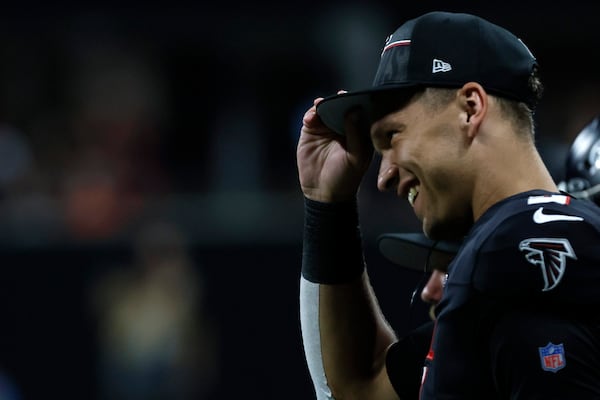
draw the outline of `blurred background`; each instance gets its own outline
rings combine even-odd
[[[0,16],[0,266],[0,400],[33,399],[52,396],[64,399],[312,399],[313,392],[303,356],[298,319],[298,281],[301,255],[302,203],[295,167],[295,148],[303,114],[315,97],[370,86],[385,37],[406,20],[433,9],[476,13],[506,27],[522,38],[540,61],[546,94],[537,112],[538,147],[558,182],[571,140],[600,110],[600,75],[596,57],[600,44],[596,5],[584,3],[511,2],[348,1],[231,2],[112,2],[48,3],[24,2],[3,7]],[[404,201],[375,191],[375,164],[361,189],[360,203],[367,258],[382,307],[400,334],[425,318],[423,306],[409,306],[410,295],[423,277],[400,270],[383,260],[375,248],[376,237],[383,232],[419,230],[418,225]]]

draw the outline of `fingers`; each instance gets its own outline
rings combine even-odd
[[[324,126],[320,120],[318,116],[314,107],[312,107],[308,110],[307,110],[303,118],[303,129],[307,129],[312,130],[317,129],[321,126]]]
[[[317,105],[323,100],[323,97],[319,97],[313,100],[313,106],[308,109],[304,115],[303,120],[303,130],[308,130],[312,133],[323,133],[330,131],[322,122],[317,113],[316,110]]]
[[[304,116],[303,121],[304,125],[311,128],[311,124],[314,124],[318,122],[314,121],[318,118],[316,112],[316,108],[319,103],[325,98],[323,97],[318,97],[313,100],[313,106],[307,110],[307,111]],[[337,94],[342,94],[347,93],[347,91],[342,89],[341,89],[339,90],[338,90]]]
[[[365,141],[364,136],[368,136],[368,119],[364,111],[357,110],[347,114],[345,121],[345,132],[357,132],[356,135],[347,135],[359,138],[358,141],[353,141],[354,139],[350,138],[351,143],[354,144],[363,146]],[[318,97],[313,100],[313,104],[306,112],[303,118],[303,130],[313,134],[334,134],[333,130],[332,130],[323,123],[318,115],[316,110],[319,103],[324,100],[324,97]],[[347,91],[342,89],[337,92],[338,95],[347,93]]]

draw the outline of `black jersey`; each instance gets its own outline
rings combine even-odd
[[[442,299],[437,309],[437,318],[430,350],[425,358],[420,399],[600,399],[600,208],[589,202],[576,200],[566,195],[541,191],[532,191],[510,197],[494,205],[475,223],[449,268],[449,275]],[[401,387],[402,376],[389,375],[395,387]]]

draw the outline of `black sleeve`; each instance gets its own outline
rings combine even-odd
[[[433,321],[425,324],[415,329],[392,345],[388,351],[386,359],[386,366],[389,378],[392,385],[399,396],[403,400],[418,400],[424,361],[430,346],[433,333],[434,325]]]
[[[510,311],[500,317],[493,329],[490,344],[492,369],[496,387],[500,394],[499,398],[516,400],[555,399],[600,399],[600,323],[596,313],[584,317],[583,312],[574,312],[568,315],[546,312],[535,309],[522,309],[517,311]]]

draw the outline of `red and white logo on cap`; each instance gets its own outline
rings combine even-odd
[[[381,56],[388,50],[395,47],[402,46],[406,46],[410,45],[411,41],[410,39],[391,41],[392,37],[391,34],[386,41],[386,43],[382,51]]]

